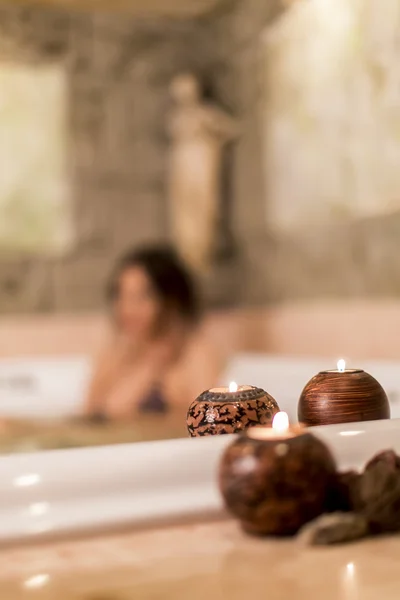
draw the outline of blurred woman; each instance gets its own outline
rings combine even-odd
[[[182,413],[182,419],[190,402],[202,391],[216,384],[222,367],[215,355],[202,339],[197,326],[199,314],[197,298],[192,279],[173,251],[167,248],[150,248],[129,252],[119,260],[112,274],[108,289],[114,332],[113,338],[96,368],[86,405],[86,414],[113,419],[131,419],[141,413],[163,413],[176,409]]]

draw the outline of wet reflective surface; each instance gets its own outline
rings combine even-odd
[[[0,551],[0,597],[9,600],[152,600],[240,600],[244,598],[266,600],[310,600],[322,598],[326,600],[396,600],[399,596],[398,559],[400,552],[400,537],[383,538],[335,548],[310,549],[302,547],[295,541],[274,541],[249,538],[240,532],[234,522],[225,522],[180,526],[98,538]]]

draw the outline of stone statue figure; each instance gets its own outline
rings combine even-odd
[[[215,243],[221,206],[221,184],[223,147],[236,136],[237,128],[235,121],[218,107],[205,102],[202,97],[198,80],[191,74],[182,74],[175,77],[171,84],[171,95],[174,101],[174,107],[168,123],[171,142],[169,161],[169,203],[173,241],[177,250],[186,264],[199,274],[204,274],[211,265]]]

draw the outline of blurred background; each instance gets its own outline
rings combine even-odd
[[[93,0],[0,3],[0,397],[4,414],[58,414],[58,406],[78,405],[84,396],[92,365],[110,333],[110,322],[105,300],[105,286],[116,259],[130,248],[170,244],[175,249],[197,282],[204,310],[200,335],[225,358],[218,379],[226,381],[236,374],[268,387],[265,373],[286,375],[308,363],[299,380],[305,383],[318,364],[330,368],[341,357],[359,361],[385,360],[396,373],[400,324],[400,62],[400,0],[210,0]],[[194,108],[186,107],[195,83],[198,87]],[[244,372],[237,366],[242,358],[247,366]],[[47,399],[38,409],[40,393]],[[281,391],[294,396],[300,389]]]

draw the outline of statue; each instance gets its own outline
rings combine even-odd
[[[203,274],[207,272],[212,262],[215,241],[218,234],[218,220],[221,207],[221,184],[223,147],[236,136],[237,130],[235,121],[227,114],[217,107],[203,101],[198,80],[193,75],[181,74],[172,80],[171,93],[175,106],[168,123],[171,142],[169,169],[169,205],[171,218],[172,238],[178,252],[187,265],[196,273]]]

